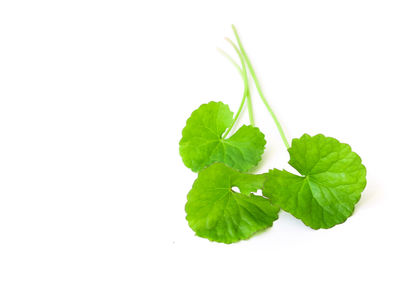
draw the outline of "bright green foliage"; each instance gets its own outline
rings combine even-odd
[[[263,191],[264,195],[270,198],[272,202],[301,220],[307,225],[314,229],[329,228],[344,222],[353,212],[355,204],[359,201],[362,192],[366,185],[366,170],[359,156],[351,150],[350,146],[335,139],[321,135],[311,136],[305,134],[301,138],[292,140],[292,147],[288,149],[290,156],[289,164],[295,168],[302,176],[292,174],[284,170],[282,171],[276,169],[269,171]]]
[[[231,243],[251,237],[256,232],[268,228],[278,217],[279,208],[271,204],[268,199],[261,196],[257,196],[251,193],[262,188],[265,181],[265,174],[261,175],[243,174],[221,163],[216,163],[200,172],[191,190],[188,195],[188,200],[186,206],[187,219],[191,228],[195,231],[198,236],[214,241],[226,243]],[[231,189],[235,186],[240,189],[240,193],[235,192]]]
[[[192,170],[200,173],[187,197],[186,210],[188,223],[198,236],[217,242],[230,243],[249,238],[256,232],[270,227],[278,217],[280,207],[295,216],[313,229],[330,228],[345,221],[354,211],[355,205],[359,200],[366,185],[366,170],[359,156],[351,150],[350,146],[335,139],[321,135],[311,136],[304,134],[301,138],[293,140],[290,146],[280,123],[263,93],[257,77],[235,27],[232,26],[238,46],[228,39],[238,55],[241,63],[241,67],[226,53],[222,52],[237,68],[244,82],[244,91],[240,106],[234,118],[228,106],[220,102],[211,102],[202,105],[192,113],[186,124],[179,144],[181,156],[185,165]],[[266,142],[262,133],[255,127],[247,71],[250,73],[261,99],[271,116],[290,155],[289,164],[299,171],[298,175],[282,170],[274,169],[265,174],[257,175],[243,173],[257,165],[261,159]],[[231,136],[227,137],[242,112],[246,100],[248,108],[250,126],[243,126]],[[263,189],[263,197],[253,194],[259,189]],[[238,187],[240,192],[234,191],[232,187]]]
[[[222,162],[229,166],[241,171],[246,171],[257,165],[260,160],[263,153],[266,142],[262,133],[258,128],[250,126],[243,126],[235,133],[230,137],[226,139],[222,138],[223,133],[233,124],[233,115],[228,106],[220,102],[210,102],[207,104],[203,104],[191,114],[182,133],[182,138],[180,141],[180,154],[186,166],[196,172],[197,172],[215,162]]]

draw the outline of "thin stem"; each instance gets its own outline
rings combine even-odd
[[[223,136],[223,138],[226,138],[230,131],[231,131],[243,109],[245,101],[246,101],[247,95],[248,85],[247,88],[245,83],[245,88],[241,103],[237,112],[231,125],[228,129]],[[223,55],[236,67],[240,74],[244,82],[246,81],[245,76],[242,69],[240,67],[227,53],[220,49],[217,50]]]
[[[242,78],[243,78],[243,72],[241,68],[232,57],[223,50],[219,48],[216,49],[231,62],[236,68],[239,72]]]
[[[232,129],[238,119],[239,116],[242,111],[242,110],[244,106],[244,104],[246,100],[246,95],[244,94],[242,98],[242,100],[239,108],[234,118],[233,122],[226,132],[225,133],[222,138],[224,138],[224,140]]]
[[[286,148],[290,148],[290,146],[281,126],[275,114],[264,96],[260,85],[257,77],[250,61],[244,49],[240,39],[237,31],[234,25],[232,25],[232,28],[236,38],[238,44],[242,54],[247,64],[249,70],[251,74],[259,94],[264,104],[268,110],[275,123],[277,127],[281,137],[286,147]]]
[[[244,84],[245,88],[245,92],[247,97],[247,104],[249,116],[249,118],[251,126],[253,126],[255,125],[254,120],[254,116],[253,111],[252,104],[249,87],[248,80],[247,71],[244,57],[243,56],[236,45],[228,38],[225,39],[232,45],[239,57],[242,65],[243,75]]]

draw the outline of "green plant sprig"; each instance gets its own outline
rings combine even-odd
[[[220,102],[211,102],[202,105],[192,113],[183,130],[180,145],[180,153],[186,166],[199,173],[188,195],[188,200],[185,208],[189,225],[199,236],[216,242],[230,243],[249,238],[256,232],[270,227],[278,217],[279,208],[285,210],[313,229],[330,228],[345,221],[352,215],[355,205],[359,200],[366,185],[366,169],[360,158],[349,145],[321,134],[313,136],[306,134],[297,139],[293,139],[290,145],[276,116],[262,92],[259,81],[238,35],[236,28],[232,26],[238,47],[232,41],[228,40],[237,53],[241,63],[242,68],[225,52],[221,51],[233,64],[240,73],[244,83],[244,91],[239,109],[234,118],[228,106]],[[247,74],[249,70],[259,95],[276,125],[280,135],[290,155],[289,163],[299,174],[293,174],[284,170],[273,169],[266,173],[257,175],[244,173],[259,163],[266,143],[264,136],[254,125],[253,111]],[[247,99],[250,126],[243,126],[230,137],[226,138],[237,121]],[[261,188],[262,196],[255,194]],[[239,192],[233,190],[235,186],[239,188]]]

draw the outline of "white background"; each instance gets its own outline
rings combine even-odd
[[[0,1],[0,284],[350,284],[399,284],[399,181],[400,13],[400,1],[309,0],[254,1],[19,1]],[[271,229],[248,240],[229,245],[215,243],[196,237],[186,222],[184,209],[186,195],[197,175],[183,166],[178,151],[178,144],[186,119],[196,107],[211,100],[223,101],[236,110],[241,100],[242,82],[233,66],[215,50],[217,46],[233,54],[224,37],[233,37],[230,27],[232,23],[236,25],[261,81],[265,93],[290,138],[321,133],[347,143],[361,156],[368,171],[368,184],[353,216],[345,223],[328,230],[314,231],[283,211]],[[263,165],[256,171],[261,174],[271,168],[287,168],[288,154],[271,119],[257,94],[252,92],[257,126],[265,133],[268,141]],[[242,116],[242,123],[248,123],[247,116]]]

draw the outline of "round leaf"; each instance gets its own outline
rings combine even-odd
[[[362,165],[360,157],[352,151],[350,146],[330,137],[326,137],[320,134],[312,137],[306,134],[299,139],[293,139],[292,147],[288,149],[290,156],[289,164],[293,166],[302,176],[295,175],[288,172],[275,169],[268,172],[263,191],[264,195],[270,198],[272,202],[301,220],[307,225],[315,229],[332,227],[345,221],[353,213],[355,204],[359,201],[362,192],[366,185],[366,168]]]
[[[279,208],[271,204],[268,199],[261,196],[257,196],[251,193],[262,188],[265,179],[265,175],[260,175],[244,174],[239,172],[220,163],[216,163],[205,169],[200,172],[191,190],[188,195],[188,200],[185,208],[187,214],[186,218],[191,228],[195,231],[198,236],[214,241],[226,243],[231,243],[251,237],[256,232],[268,228],[278,217]],[[231,189],[236,186],[240,189],[240,193],[235,192]]]
[[[233,114],[229,109],[228,105],[218,102],[209,102],[208,104],[204,104],[192,113],[186,124],[182,132],[182,138],[179,143],[180,147],[180,154],[186,166],[196,172],[216,162],[222,162],[229,166],[241,171],[246,171],[257,165],[260,160],[263,153],[266,142],[262,133],[258,128],[250,126],[243,126],[229,138],[223,140],[222,136],[226,130],[230,127],[233,122]]]

